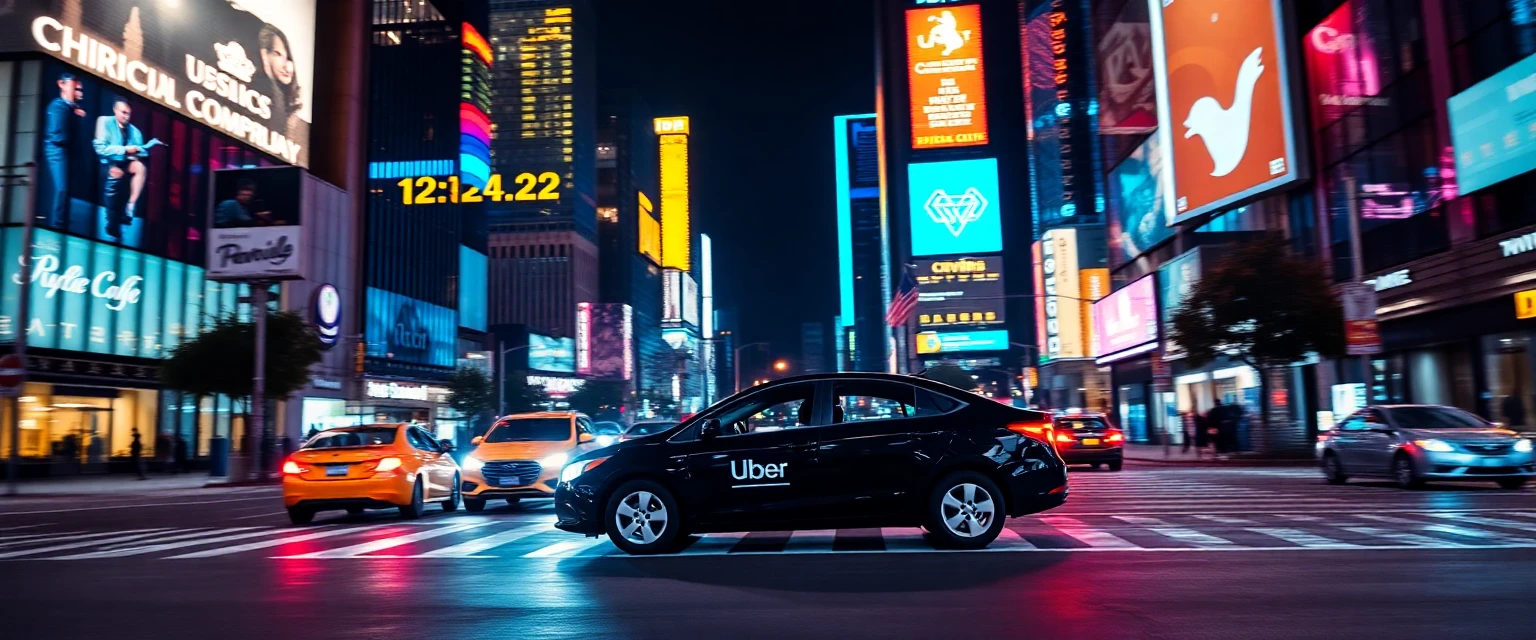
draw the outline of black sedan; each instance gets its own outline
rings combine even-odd
[[[788,378],[746,390],[661,433],[585,453],[563,467],[555,498],[558,529],[594,536],[606,533],[619,548],[634,554],[665,553],[682,547],[691,533],[922,525],[939,546],[964,549],[984,548],[1001,533],[1005,517],[1017,517],[1060,506],[1068,496],[1065,464],[1046,440],[1052,424],[1049,414],[1009,407],[946,385],[915,377],[868,373],[841,373]]]

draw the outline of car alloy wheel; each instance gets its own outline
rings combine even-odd
[[[461,486],[461,480],[456,474],[453,479],[453,484],[451,488],[449,500],[441,504],[445,512],[457,511],[462,501]]]
[[[1406,455],[1399,455],[1394,461],[1394,477],[1398,485],[1403,488],[1410,489],[1415,489],[1422,486],[1422,481],[1415,470],[1413,460]]]
[[[668,514],[665,504],[655,495],[648,491],[641,490],[630,493],[616,505],[615,514],[619,532],[628,542],[649,545],[660,539],[665,532],[668,522]]]
[[[982,535],[988,531],[996,515],[997,506],[990,493],[984,488],[972,483],[961,483],[950,488],[946,493],[941,503],[941,516],[949,532],[958,537],[971,538]]]

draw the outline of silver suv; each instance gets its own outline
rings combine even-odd
[[[1322,466],[1328,482],[1341,485],[1351,476],[1377,476],[1391,478],[1404,488],[1418,488],[1427,480],[1490,480],[1507,489],[1518,489],[1536,474],[1536,459],[1531,440],[1460,409],[1434,405],[1381,405],[1364,408],[1342,421],[1333,429],[1319,436],[1318,447]]]

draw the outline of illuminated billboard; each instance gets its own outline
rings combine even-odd
[[[918,282],[919,300],[917,310],[919,329],[923,329],[961,325],[991,325],[1005,323],[1006,298],[1002,275],[1003,261],[1001,255],[986,257],[949,260],[917,259],[915,277]]]
[[[575,340],[571,338],[559,338],[530,333],[528,337],[529,342],[528,353],[528,366],[529,370],[564,373],[575,373]]]
[[[1125,264],[1155,246],[1173,237],[1174,230],[1165,199],[1167,188],[1162,171],[1163,161],[1158,136],[1149,136],[1133,152],[1109,173],[1107,183],[1111,214],[1108,218],[1109,245],[1114,264]]]
[[[1148,275],[1131,283],[1107,296],[1093,305],[1093,324],[1101,342],[1099,351],[1095,355],[1097,364],[1105,364],[1154,350],[1158,347],[1159,329],[1155,276]]]
[[[486,255],[462,245],[459,245],[459,275],[457,296],[458,306],[458,318],[461,327],[479,331],[487,330],[488,314],[488,283],[488,259]]]
[[[1080,270],[1077,230],[1069,227],[1049,230],[1032,246],[1036,289],[1040,297],[1036,298],[1037,329],[1042,361],[1089,357],[1085,345],[1085,308]]]
[[[662,266],[685,271],[691,269],[690,189],[689,182],[689,119],[685,117],[655,118],[655,129],[659,137],[662,256]]]
[[[1299,178],[1294,140],[1284,19],[1280,0],[1254,0],[1236,4],[1228,0],[1147,0],[1150,13],[1162,152],[1170,188],[1164,198],[1177,223],[1294,181]]]
[[[913,256],[979,254],[1000,252],[1003,247],[1000,214],[999,180],[996,159],[980,159],[908,164],[911,252]]]
[[[576,373],[589,379],[628,380],[633,379],[633,326],[632,309],[629,305],[613,303],[597,304],[584,302],[577,305]]]
[[[236,4],[227,0],[181,0],[177,2],[146,2],[139,0],[13,0],[0,9],[0,49],[13,44],[47,53],[117,85],[117,90],[189,117],[200,124],[221,131],[288,164],[308,166],[313,104],[316,0],[266,0]],[[112,119],[112,111],[92,112],[87,117]]]
[[[460,155],[459,172],[464,184],[484,188],[491,174],[490,144],[492,129],[489,115],[491,100],[491,68],[494,56],[491,45],[469,22],[462,24],[463,50],[461,54]]]
[[[457,342],[457,322],[455,310],[427,303],[385,290],[369,287],[366,292],[366,316],[365,335],[367,356],[409,363],[442,367],[454,367],[456,362]]]
[[[643,192],[637,192],[639,211],[638,221],[639,253],[658,266],[662,265],[662,238],[660,221],[655,218],[653,203]]]
[[[662,315],[661,322],[666,323],[681,323],[683,319],[682,284],[682,272],[674,269],[664,269],[662,276]]]
[[[1198,247],[1166,262],[1158,270],[1159,297],[1161,301],[1159,318],[1164,327],[1171,327],[1173,317],[1200,279],[1202,272],[1202,247]],[[1170,360],[1184,356],[1183,348],[1171,340],[1164,340],[1163,359]]]
[[[988,140],[980,6],[975,4],[942,8],[911,9],[906,12],[906,27],[912,147],[920,149],[985,145]]]
[[[234,311],[243,286],[206,281],[201,268],[119,247],[36,228],[30,255],[32,267],[27,334],[27,346],[142,358],[163,358],[184,339],[195,336],[201,328],[210,327],[217,317]],[[0,340],[12,341],[16,336],[21,275],[19,265],[23,262],[21,226],[0,228],[0,264],[7,265],[0,280]]]
[[[958,331],[924,331],[916,334],[917,346],[917,353],[921,355],[962,352],[985,351],[1000,351],[1009,349],[1008,331],[1000,330]]]
[[[1531,137],[1531,113],[1536,107],[1536,83],[1530,79],[1536,74],[1536,56],[1530,56],[1478,83],[1448,100],[1449,119],[1460,192],[1464,194],[1474,192],[1536,168],[1536,140]]]

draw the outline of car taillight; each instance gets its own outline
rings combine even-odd
[[[401,465],[401,459],[394,457],[387,457],[380,460],[379,461],[374,470],[377,472],[385,472],[392,471],[399,468]]]
[[[1124,440],[1122,432],[1115,430],[1111,430],[1106,437],[1106,441],[1112,443],[1120,443]]]
[[[282,468],[283,474],[296,475],[305,473],[308,470],[298,465],[295,461],[290,460],[285,462]]]
[[[1054,438],[1056,442],[1064,443],[1068,443],[1075,442],[1075,438],[1071,434],[1065,433],[1056,434]]]
[[[1032,437],[1048,439],[1053,431],[1053,427],[1051,423],[1032,423],[1022,422],[1009,424],[1007,428],[1013,432]]]

